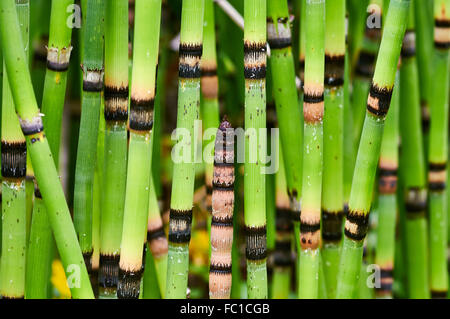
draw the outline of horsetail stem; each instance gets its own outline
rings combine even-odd
[[[282,151],[280,149],[279,162],[279,169],[276,175],[276,218],[275,216],[276,224],[275,249],[273,256],[274,267],[273,272],[272,295],[272,299],[286,299],[289,297],[292,260],[291,250],[292,236],[292,218],[290,207],[290,199],[287,190],[285,170]]]
[[[434,2],[432,1],[423,1],[419,0],[417,1],[413,1],[416,25],[420,27],[416,27],[417,57],[417,62],[419,74],[419,85],[421,101],[422,129],[426,150],[427,148],[427,142],[429,134],[430,118],[430,104],[432,96],[432,67],[433,45],[433,29],[432,20],[428,13],[427,2]]]
[[[447,241],[448,237],[447,230],[447,197],[446,193],[448,150],[448,138],[449,68],[450,33],[450,0],[435,0],[434,7],[434,53],[433,57],[434,83],[431,105],[431,120],[428,165],[429,210],[430,222],[430,289],[432,298],[447,298],[448,286],[447,251]]]
[[[267,36],[271,51],[270,63],[272,79],[272,90],[275,103],[280,133],[284,161],[287,191],[291,199],[293,211],[293,215],[298,222],[299,219],[299,205],[301,193],[302,185],[302,155],[301,148],[303,141],[302,123],[303,119],[299,103],[297,89],[295,83],[295,66],[292,51],[292,42],[289,18],[288,4],[286,0],[268,0],[267,5],[268,14],[267,21]]]
[[[13,0],[1,1],[0,8],[1,17],[0,22],[3,48],[8,48],[4,53],[6,67],[16,110],[19,116],[20,124],[27,141],[27,149],[30,153],[35,175],[48,211],[48,215],[64,268],[68,276],[74,267],[80,270],[79,285],[72,285],[71,293],[74,298],[92,298],[93,294],[86,269],[67,206],[50,150],[49,145],[44,133],[42,122],[34,95],[30,76],[27,67],[27,60],[23,49],[18,20],[15,10]]]
[[[166,281],[167,273],[167,262],[168,244],[161,217],[157,197],[153,180],[154,180],[153,175],[151,175],[150,182],[148,223],[147,234],[147,244],[153,258],[158,284],[162,298],[165,298]],[[152,155],[154,161],[156,159],[155,154]],[[155,141],[153,141],[153,150],[155,146]],[[152,133],[152,140],[155,136]],[[144,293],[146,293],[145,288],[144,289]]]
[[[205,0],[205,10],[203,38],[203,53],[201,63],[201,114],[203,122],[203,128],[205,132],[210,129],[219,127],[219,113],[218,90],[217,61],[214,10],[213,0]],[[209,219],[208,224],[210,224],[212,199],[212,184],[214,167],[212,162],[205,162],[205,182],[207,195],[206,196],[206,207],[209,214]],[[204,145],[208,145],[213,140],[215,136],[211,134],[209,142],[205,141]],[[210,156],[214,156],[214,152],[212,148]]]
[[[215,145],[214,168],[212,199],[211,245],[211,257],[209,273],[209,295],[211,299],[230,299],[232,276],[232,257],[231,252],[233,240],[233,220],[234,198],[234,131],[228,121],[225,118],[220,125],[216,135]]]
[[[105,45],[105,83],[104,94],[105,104],[104,111],[105,125],[103,185],[104,193],[102,203],[101,228],[99,283],[105,297],[114,296],[117,285],[119,266],[125,199],[127,167],[127,130],[126,125],[128,117],[128,0],[123,0],[107,1],[106,8]]]
[[[380,43],[381,35],[381,26],[377,25],[369,25],[366,21],[366,26],[363,40],[356,67],[355,77],[353,85],[354,86],[353,97],[353,120],[355,143],[355,155],[359,145],[364,120],[367,98],[370,88],[370,83],[374,74],[375,64]],[[370,3],[372,10],[368,15],[374,15],[376,20],[377,19],[381,20],[382,11],[377,10],[382,10],[382,0],[370,0]]]
[[[323,129],[324,96],[325,42],[325,0],[306,0],[306,35],[304,97],[303,107],[304,121],[303,172],[302,193],[302,208],[300,218],[300,244],[299,297],[314,299],[318,298],[319,288],[319,269],[320,253],[319,249],[320,241],[320,219],[322,187]]]
[[[97,157],[97,139],[101,105],[101,93],[103,89],[103,33],[104,3],[100,0],[94,0],[87,3],[84,33],[83,58],[83,65],[82,63],[83,77],[82,106],[79,138],[75,174],[74,197],[74,223],[77,233],[80,245],[89,274],[92,268],[91,263],[91,259],[93,251],[92,240],[93,229],[92,225],[93,219],[93,195],[94,175]]]
[[[41,112],[45,114],[43,118],[44,124],[47,129],[50,147],[57,166],[59,162],[59,149],[61,137],[61,129],[62,115],[66,89],[67,76],[72,48],[71,43],[72,28],[67,23],[68,15],[67,8],[74,3],[74,0],[61,0],[59,1],[52,1],[51,8],[49,37],[47,49],[47,67],[43,91],[42,106]]]
[[[200,61],[202,54],[204,4],[205,0],[183,0],[182,5],[181,28],[179,56],[178,104],[177,119],[177,129],[185,131],[189,136],[179,139],[178,144],[182,150],[182,159],[174,164],[173,173],[172,194],[170,206],[169,245],[166,291],[166,298],[186,298],[187,288],[187,280],[189,260],[189,253],[188,248],[191,235],[192,212],[195,174],[195,147],[194,122],[199,118],[200,94]]]
[[[267,252],[266,239],[266,188],[264,166],[260,161],[262,150],[267,150],[265,134],[261,132],[266,126],[266,0],[249,0],[244,2],[244,66],[245,88],[245,128],[246,132],[245,145],[244,186],[244,213],[246,240],[247,278],[248,299],[255,299],[268,298],[267,270],[266,263]]]
[[[146,238],[149,207],[149,188],[154,186],[150,184],[152,157],[152,145],[150,137],[153,124],[153,111],[156,89],[156,70],[158,61],[159,41],[161,14],[161,0],[137,0],[135,4],[135,19],[132,82],[129,125],[130,133],[126,194],[122,237],[118,287],[117,292],[119,298],[131,298],[135,299],[139,297],[142,272],[144,239]]]
[[[343,191],[344,179],[343,153],[344,149],[344,89],[345,57],[345,0],[326,1],[325,60],[325,77],[323,139],[323,159],[322,231],[323,247],[322,254],[328,298],[332,298],[335,294],[337,273],[339,263],[340,245],[342,237],[342,223],[344,215],[344,195]]]
[[[25,185],[27,156],[26,141],[21,129],[14,107],[14,103],[7,75],[3,80],[2,92],[1,145],[2,200],[4,204],[2,208],[2,248],[2,256],[0,264],[0,294],[2,298],[15,299],[23,299],[25,292],[26,258],[26,235],[27,231],[26,218],[26,192]],[[28,58],[29,38],[29,0],[16,0],[15,4],[19,23],[21,27],[21,37],[24,45],[23,50]],[[5,76],[7,71],[2,60],[2,64]]]
[[[397,71],[394,90],[391,102],[390,111],[387,116],[380,152],[378,189],[379,193],[378,198],[378,220],[375,262],[380,268],[381,286],[375,290],[377,298],[392,298],[393,273],[394,269],[395,234],[397,214],[397,194],[399,139],[399,130],[400,90],[399,86],[400,82],[400,72]]]
[[[368,220],[371,204],[376,168],[378,162],[385,117],[389,109],[397,66],[401,48],[402,40],[404,35],[410,0],[391,0],[387,16],[384,35],[382,39],[374,76],[367,103],[367,109],[356,162],[345,228],[345,235],[338,274],[337,298],[352,298],[358,282],[362,258],[363,242],[366,236],[368,225]]]
[[[402,183],[404,187],[405,226],[406,250],[409,298],[425,298],[429,297],[428,286],[427,247],[427,223],[425,217],[426,203],[426,171],[422,131],[421,126],[419,83],[415,54],[416,50],[413,12],[410,9],[408,27],[403,41],[401,75],[401,106],[400,110],[402,150],[400,161]]]

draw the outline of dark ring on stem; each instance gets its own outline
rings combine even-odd
[[[214,182],[213,185],[213,191],[223,192],[227,192],[231,191],[232,193],[234,190],[234,183],[228,184],[224,182],[225,183],[218,183]]]
[[[138,271],[131,271],[123,270],[119,268],[118,276],[117,295],[118,299],[138,299],[140,292],[140,286],[142,274],[142,268]]]
[[[210,265],[209,273],[212,273],[220,275],[230,275],[232,272],[232,265],[230,264],[214,264],[212,261]]]
[[[429,185],[429,190],[432,192],[440,192],[445,191],[446,187],[446,182],[430,182]]]
[[[170,209],[169,228],[169,241],[173,243],[180,244],[184,244],[189,243],[191,236],[192,211],[193,210],[182,210]]]
[[[147,241],[150,242],[159,238],[165,238],[165,234],[163,226],[161,226],[153,230],[149,231],[147,231]]]
[[[203,67],[201,67],[201,77],[212,77],[217,76],[217,69],[215,68],[211,69]]]
[[[120,255],[115,255],[113,256],[100,254],[99,282],[99,285],[104,288],[113,288],[117,287],[117,283],[119,268]]]
[[[445,170],[447,166],[447,162],[437,163],[429,162],[429,171],[432,172],[440,172]]]
[[[293,227],[291,218],[291,214],[292,214],[290,209],[285,209],[277,208],[276,211],[276,231],[283,232],[291,232]]]
[[[325,79],[324,81],[326,86],[337,87],[341,87],[344,83],[345,59],[345,55],[335,55],[325,54]]]
[[[116,88],[118,87],[105,86],[104,91],[104,98],[105,102],[104,115],[106,121],[128,121],[128,108],[121,107],[119,108],[113,108],[108,104],[117,103],[122,103],[126,105],[128,104],[128,96],[129,92],[128,87],[124,87]]]
[[[431,290],[431,298],[434,299],[447,299],[447,293],[449,292],[445,291],[435,291]]]
[[[136,100],[131,98],[130,104],[130,108],[129,125],[130,129],[138,131],[150,131],[153,126],[153,115],[154,99],[144,100]]]
[[[322,237],[324,241],[335,242],[340,241],[342,237],[342,227],[344,215],[344,211],[334,212],[329,212],[325,210],[322,210]]]
[[[309,94],[305,92],[304,97],[304,103],[314,104],[323,102],[324,100],[324,96],[323,92],[319,95],[313,94]]]
[[[179,56],[180,58],[187,57],[196,57],[201,58],[203,50],[203,46],[202,43],[197,44],[195,43],[180,43],[179,50]]]
[[[196,62],[193,66],[189,64],[185,63],[180,63],[179,66],[179,78],[192,79],[196,79],[201,77],[201,73],[200,66],[199,62]]]
[[[232,216],[222,217],[222,218],[215,215],[213,215],[212,217],[211,224],[211,228],[212,226],[221,227],[233,227],[233,218]]]
[[[373,102],[377,101],[377,106],[370,105],[370,103],[367,104],[367,110],[374,115],[378,117],[385,117],[389,109],[392,96],[392,88],[379,88],[376,84],[372,83],[369,94],[369,99],[371,98]]]
[[[369,222],[369,214],[359,213],[351,211],[347,214],[347,219],[344,232],[347,237],[353,240],[358,241],[363,240],[367,234]],[[356,230],[351,230],[347,228],[347,223],[350,223],[356,226]]]
[[[46,66],[49,70],[57,72],[64,72],[68,70],[69,68],[70,62],[66,62],[60,63],[54,62],[47,60]]]
[[[1,143],[1,173],[4,178],[26,178],[26,172],[27,150],[25,141],[21,142],[15,142],[17,141],[10,142],[2,140]]]
[[[356,68],[356,74],[364,78],[370,79],[373,77],[375,60],[376,58],[374,54],[370,52],[365,51],[361,51],[358,60]]]
[[[261,66],[254,66],[250,67],[246,66],[244,68],[244,78],[248,80],[254,80],[265,79],[266,77],[266,65],[264,64],[259,65]]]
[[[251,227],[245,226],[246,242],[246,258],[249,260],[257,261],[265,259],[267,257],[266,234],[266,225],[262,226],[256,227]]]
[[[26,120],[19,118],[21,128],[24,135],[27,136],[39,133],[43,131],[44,129],[42,120],[40,116],[38,115],[30,120]]]
[[[313,233],[320,230],[320,222],[315,224],[311,224],[305,223],[301,221],[300,222],[300,231],[302,234],[305,233]]]
[[[269,38],[268,41],[269,45],[271,50],[284,49],[289,47],[292,45],[292,41],[291,38],[272,38],[274,39]]]
[[[380,167],[379,170],[379,176],[382,177],[397,177],[397,169],[389,169]]]
[[[380,278],[393,278],[393,270],[391,269],[385,269],[381,268],[380,271]]]

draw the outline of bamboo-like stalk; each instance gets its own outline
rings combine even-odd
[[[6,73],[6,67],[2,64],[4,74],[2,90],[1,145],[2,200],[5,204],[2,210],[2,249],[2,256],[0,264],[0,294],[2,298],[15,299],[23,299],[25,294],[26,252],[27,245],[26,240],[27,221],[26,216],[26,193],[25,184],[27,157],[26,141],[21,129],[19,121],[15,113],[14,103]],[[29,0],[16,0],[15,4],[23,42],[23,50],[28,58],[29,38]]]
[[[349,29],[348,38],[348,48],[350,68],[353,72],[354,67],[356,67],[359,58],[365,32],[364,32],[366,25],[367,13],[366,11],[370,0],[348,0],[347,3],[349,16],[348,21],[348,31]]]
[[[375,262],[380,268],[381,286],[375,290],[377,298],[392,298],[392,292],[394,265],[395,239],[395,234],[397,214],[397,194],[399,139],[399,134],[400,86],[400,72],[397,72],[393,94],[390,108],[391,110],[387,116],[380,152],[378,191],[379,189],[378,204],[378,225],[376,230],[377,234]]]
[[[403,37],[405,32],[410,0],[391,0],[387,16],[384,34],[382,39],[373,81],[367,104],[367,111],[356,162],[349,204],[349,209],[345,226],[345,235],[338,274],[337,298],[352,298],[358,282],[361,264],[363,248],[363,241],[366,236],[368,225],[368,220],[371,204],[376,170],[380,149],[385,117],[389,109],[397,66]]]
[[[300,201],[302,186],[302,156],[303,132],[302,127],[303,119],[303,115],[299,106],[299,102],[297,90],[295,82],[295,66],[292,54],[292,42],[287,1],[283,0],[269,0],[267,3],[268,14],[267,25],[267,36],[271,51],[271,55],[269,60],[272,79],[272,90],[275,103],[282,147],[287,186],[288,193],[290,197],[293,211],[292,214],[298,222],[300,213],[300,208],[298,204]]]
[[[365,108],[372,78],[374,74],[374,70],[381,37],[381,26],[374,25],[376,26],[369,25],[366,20],[366,26],[361,49],[355,71],[355,78],[353,84],[353,101],[352,105],[353,109],[353,120],[355,143],[355,155],[358,148],[365,116]],[[375,19],[379,19],[381,22],[383,0],[370,0],[370,5],[373,5],[374,10],[366,14],[376,16]],[[380,11],[375,10],[379,7]]]
[[[45,117],[43,117],[44,125],[48,135],[50,147],[55,163],[59,164],[59,149],[61,137],[61,130],[62,116],[66,90],[67,76],[72,48],[71,43],[72,27],[66,24],[70,14],[67,10],[69,6],[74,4],[74,0],[60,0],[58,1],[52,1],[51,9],[49,38],[47,48],[47,67],[43,91],[42,105],[41,110]]]
[[[323,135],[324,93],[325,46],[325,0],[306,0],[306,14],[305,29],[306,35],[304,97],[303,105],[304,123],[302,202],[302,209],[300,217],[300,243],[299,298],[317,299],[319,292],[320,232],[322,183]]]
[[[434,1],[427,1],[419,0],[417,1],[413,1],[415,17],[414,18],[417,26],[416,30],[417,54],[417,62],[419,74],[419,85],[421,100],[421,106],[422,126],[425,149],[427,149],[429,132],[430,118],[430,104],[432,96],[432,69],[433,47],[433,25],[432,14],[429,14],[428,5]]]
[[[213,0],[205,0],[205,10],[203,38],[203,53],[201,63],[201,107],[202,125],[204,132],[213,128],[217,128],[219,124],[218,80],[217,71],[217,63],[216,44],[215,25]],[[210,224],[211,214],[211,205],[213,172],[214,168],[213,161],[205,162],[205,182],[207,195],[206,196],[206,207],[209,214],[208,224]],[[215,136],[211,134],[208,140],[204,141],[204,146],[208,145],[213,142]],[[214,154],[212,147],[210,155],[213,158]]]
[[[345,38],[345,0],[326,1],[325,60],[324,118],[323,125],[323,161],[322,216],[322,236],[323,242],[322,257],[328,298],[334,298],[336,287],[338,266],[339,266],[340,245],[342,237],[342,228],[344,213],[344,164],[343,160],[344,144],[344,93],[345,51],[346,47]]]
[[[156,276],[161,296],[165,299],[165,295],[167,272],[167,264],[168,242],[165,234],[158,204],[153,175],[152,175],[150,179],[149,206],[147,237],[148,252],[146,253],[153,255],[152,260],[156,272]],[[144,292],[147,296],[147,291],[144,286]],[[153,150],[155,146],[155,141],[153,141]],[[153,159],[156,160],[155,154],[153,154]],[[144,279],[147,272],[146,269],[144,276]],[[155,110],[157,107],[155,104]],[[153,140],[154,135],[152,137]]]
[[[177,145],[181,150],[182,157],[174,164],[172,190],[170,208],[168,261],[166,291],[166,298],[186,298],[187,288],[187,279],[189,264],[189,255],[188,246],[190,241],[195,172],[195,149],[194,121],[198,119],[200,100],[200,61],[202,54],[204,0],[183,0],[182,7],[181,28],[179,58],[179,70],[177,128],[188,136],[180,137]]]
[[[25,299],[44,299],[48,298],[48,288],[50,276],[50,269],[51,269],[49,261],[53,258],[53,237],[52,232],[42,196],[36,183],[35,187],[34,202],[32,216],[32,222],[26,260],[26,272]]]
[[[130,298],[135,299],[139,297],[142,272],[144,240],[146,236],[149,208],[149,193],[151,174],[152,154],[151,131],[153,124],[153,111],[156,89],[156,71],[158,60],[160,26],[161,18],[161,0],[137,0],[135,4],[135,16],[133,62],[132,81],[129,124],[130,136],[128,158],[127,183],[121,249],[118,287],[117,292],[119,298]]]
[[[228,121],[225,118],[221,123],[217,131],[215,143],[214,170],[212,200],[211,244],[211,257],[209,273],[209,295],[211,299],[229,299],[231,294],[232,272],[232,256],[231,252],[233,240],[233,221],[234,199],[234,131]]]
[[[103,88],[103,66],[104,32],[103,28],[104,14],[104,2],[101,0],[88,1],[87,5],[84,28],[83,62],[82,66],[83,78],[82,105],[78,144],[78,148],[75,172],[74,199],[74,210],[73,214],[74,222],[83,256],[89,273],[91,273],[92,265],[91,260],[93,252],[92,240],[93,232],[92,224],[93,222],[93,196],[94,178],[97,156],[97,142],[101,103],[101,95]]]
[[[30,75],[27,69],[27,60],[23,49],[18,20],[15,10],[13,0],[6,0],[0,2],[0,26],[2,38],[2,46],[9,49],[4,51],[4,58],[16,110],[19,116],[21,127],[27,141],[27,149],[30,153],[36,179],[38,183],[47,209],[50,222],[67,277],[75,268],[80,271],[77,282],[70,287],[73,298],[92,298],[93,295],[88,276],[76,235],[54,163],[48,142],[44,133],[42,121],[33,92]]]
[[[119,268],[126,186],[127,166],[127,130],[126,125],[128,117],[128,0],[119,0],[106,2],[105,35],[105,83],[104,94],[105,104],[104,111],[105,125],[103,189],[102,210],[100,231],[101,235],[99,281],[100,289],[99,294],[108,297],[115,296]]]
[[[273,255],[273,263],[274,263],[272,287],[272,299],[286,299],[289,297],[290,287],[292,259],[291,253],[292,233],[293,226],[291,217],[290,202],[289,196],[287,192],[287,185],[282,151],[280,149],[279,162],[279,169],[276,175],[276,218],[276,225],[275,248]]]
[[[426,205],[426,171],[421,123],[419,81],[415,53],[414,15],[411,11],[409,15],[408,31],[405,35],[402,52],[401,81],[401,105],[400,112],[402,151],[400,161],[402,183],[404,188],[406,255],[406,261],[409,298],[425,298],[429,297],[428,286],[428,274],[427,223],[425,215]]]
[[[435,0],[434,7],[434,38],[433,73],[434,83],[431,104],[431,116],[430,139],[428,154],[428,175],[430,232],[430,289],[432,298],[447,298],[448,287],[447,248],[448,235],[447,230],[447,197],[446,192],[448,152],[449,78],[450,26],[450,0]]]
[[[267,271],[266,262],[267,253],[266,240],[266,188],[264,166],[260,162],[262,150],[266,150],[266,136],[260,132],[266,128],[266,26],[266,0],[250,0],[244,2],[244,66],[245,88],[245,128],[246,132],[245,145],[244,186],[244,215],[246,239],[247,277],[247,291],[249,299],[259,299],[268,297]]]

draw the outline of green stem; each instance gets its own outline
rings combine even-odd
[[[304,100],[303,106],[304,122],[304,135],[303,156],[302,209],[300,217],[300,243],[299,298],[317,299],[319,294],[320,232],[323,160],[323,124],[324,102],[325,47],[325,1],[319,0],[306,1],[306,34]]]
[[[405,32],[410,0],[391,0],[387,16],[383,37],[367,104],[367,110],[357,157],[351,191],[347,219],[345,225],[345,235],[338,274],[337,298],[352,298],[354,294],[359,278],[363,248],[363,242],[366,236],[377,164],[379,157],[385,118],[389,109],[395,77],[402,41]]]
[[[178,102],[177,119],[178,140],[176,147],[180,156],[174,164],[172,190],[170,208],[169,243],[166,291],[166,298],[186,298],[187,290],[187,279],[189,264],[189,252],[188,248],[191,235],[191,229],[195,171],[195,159],[196,143],[194,131],[195,121],[199,118],[200,95],[200,61],[202,54],[204,0],[183,0],[182,7],[181,28],[179,58]]]
[[[430,288],[432,298],[447,298],[448,286],[447,249],[447,204],[446,188],[447,176],[448,148],[449,82],[450,16],[450,0],[436,0],[434,4],[434,12],[435,26],[434,33],[433,80],[434,84],[431,105],[431,117],[430,138],[428,158],[429,162],[428,180],[429,198],[430,233]]]
[[[266,12],[266,0],[249,0],[244,2],[244,66],[245,88],[245,128],[246,132],[245,145],[244,186],[244,216],[246,231],[247,286],[248,299],[260,299],[268,297],[268,290],[266,260],[267,251],[266,240],[266,198],[265,167],[261,163],[262,151],[267,149],[265,132],[266,124]]]
[[[88,276],[76,235],[51,153],[49,145],[44,133],[42,122],[33,92],[30,75],[27,69],[27,60],[23,49],[20,33],[18,19],[14,9],[14,0],[7,0],[0,3],[1,20],[0,25],[3,47],[9,48],[3,52],[16,110],[21,120],[21,127],[27,141],[27,149],[30,153],[36,179],[38,183],[47,209],[50,222],[67,277],[71,279],[71,293],[74,298],[92,298],[93,295]],[[77,275],[72,274],[77,271]]]
[[[100,295],[114,296],[116,291],[120,254],[125,200],[127,165],[127,133],[126,124],[128,117],[128,0],[118,0],[116,1],[108,1],[106,5],[105,34],[105,86],[104,90],[105,106],[104,110],[105,126],[103,177],[103,187],[104,191],[101,208],[101,223],[100,266],[99,273]]]

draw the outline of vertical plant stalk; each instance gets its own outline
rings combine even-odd
[[[435,23],[434,34],[434,60],[433,73],[435,83],[433,89],[431,108],[431,120],[428,165],[429,210],[430,222],[430,289],[432,298],[447,298],[448,287],[447,246],[448,235],[447,230],[447,196],[446,192],[448,152],[448,144],[449,70],[450,28],[450,0],[435,0],[434,7],[434,19]]]
[[[377,164],[379,157],[385,118],[389,109],[403,36],[405,32],[410,0],[391,0],[387,16],[384,34],[381,43],[379,55],[372,84],[367,103],[367,111],[356,162],[345,228],[345,234],[338,273],[337,298],[353,298],[358,282],[363,252],[363,243],[367,233],[370,210]]]
[[[395,236],[397,213],[397,194],[399,138],[400,85],[400,72],[397,72],[393,94],[390,108],[391,110],[387,116],[380,152],[378,189],[379,193],[378,198],[378,219],[375,262],[380,268],[381,286],[375,290],[376,298],[392,298],[392,291],[394,268]]]
[[[229,299],[231,294],[232,272],[232,256],[231,252],[233,240],[233,221],[234,199],[234,131],[228,121],[225,118],[221,123],[217,132],[215,143],[214,170],[213,184],[212,203],[211,242],[211,257],[209,273],[209,295],[211,299]]]
[[[323,247],[322,251],[323,265],[328,297],[333,299],[336,291],[337,273],[339,264],[340,246],[342,235],[342,228],[344,213],[344,122],[344,89],[345,55],[346,44],[345,39],[345,0],[326,1],[325,60],[325,80],[323,135],[323,163],[322,228]]]
[[[302,202],[302,209],[300,217],[300,248],[301,246],[299,273],[299,298],[317,299],[319,292],[320,233],[322,184],[323,136],[324,92],[325,53],[324,49],[325,41],[325,0],[306,0],[306,34],[304,99],[303,103],[304,125]]]
[[[161,0],[137,0],[135,4],[135,16],[133,62],[129,126],[130,134],[126,194],[119,271],[119,277],[117,293],[118,298],[130,298],[135,299],[139,298],[141,279],[143,267],[143,251],[147,230],[149,207],[149,188],[154,186],[150,184],[151,176],[152,153],[151,132],[153,125],[153,111],[156,89],[156,72],[158,60],[160,26],[161,22]]]
[[[85,262],[89,273],[91,273],[92,267],[91,260],[93,252],[92,240],[93,232],[93,199],[94,176],[97,159],[97,146],[98,132],[101,104],[101,95],[103,88],[103,65],[104,33],[103,27],[104,13],[104,4],[102,0],[88,1],[87,6],[84,31],[83,62],[82,66],[83,74],[83,82],[81,118],[78,143],[78,148],[75,172],[74,199],[74,223]]]
[[[301,195],[302,183],[302,156],[303,132],[302,127],[303,119],[303,115],[299,106],[299,102],[297,90],[295,82],[295,67],[292,52],[292,44],[291,31],[290,27],[288,5],[286,0],[268,0],[267,36],[271,51],[270,61],[272,80],[272,90],[274,98],[279,126],[283,155],[287,188],[291,201],[293,210],[292,215],[298,223],[300,212],[300,208],[299,204]]]
[[[48,298],[48,294],[49,288],[51,267],[50,262],[53,257],[53,237],[48,216],[42,196],[36,183],[35,185],[33,210],[32,215],[32,222],[26,260],[26,280],[25,299],[44,299]]]
[[[163,222],[161,216],[154,184],[153,174],[150,179],[149,206],[148,220],[147,237],[147,241],[148,249],[151,253],[154,265],[161,297],[165,299],[165,295],[167,272],[167,265],[168,243],[164,229]],[[147,294],[145,286],[145,279],[144,282],[144,293]],[[153,156],[153,160],[157,160],[154,153]],[[152,139],[156,138],[154,134],[152,134]],[[155,146],[155,141],[153,141],[153,149]],[[145,270],[144,279],[147,272]]]
[[[217,64],[214,10],[213,0],[205,0],[205,12],[203,38],[203,53],[201,63],[201,112],[203,123],[204,132],[209,132],[208,130],[219,127],[219,113],[218,90]],[[211,161],[205,163],[206,206],[208,213],[209,211],[208,225],[210,224],[212,204],[212,185],[214,165],[212,158],[214,157],[214,150],[211,148]],[[211,133],[210,140],[204,141],[205,146],[210,144],[213,140],[215,136]]]
[[[44,115],[43,119],[49,139],[50,148],[56,164],[58,167],[59,159],[59,152],[61,136],[61,128],[63,108],[64,104],[67,80],[67,76],[72,48],[71,43],[72,28],[67,20],[70,14],[67,10],[70,6],[74,4],[74,0],[62,0],[58,1],[52,1],[51,10],[49,37],[47,49],[47,67],[43,91],[42,106],[41,110]]]
[[[353,84],[353,101],[352,105],[353,109],[354,130],[355,144],[355,155],[358,148],[362,129],[364,121],[366,101],[370,88],[371,81],[374,74],[375,64],[381,37],[381,25],[379,25],[375,22],[381,22],[382,16],[382,0],[370,0],[370,5],[371,11],[367,13],[367,19],[365,22],[366,25],[362,44],[356,66],[354,83]],[[373,21],[369,18],[373,16]]]
[[[404,38],[402,52],[401,81],[400,97],[401,101],[400,116],[402,149],[400,161],[401,175],[403,189],[405,217],[406,262],[409,298],[429,298],[428,271],[427,224],[425,212],[427,206],[426,179],[426,169],[421,122],[419,80],[415,54],[416,50],[413,12],[410,9],[408,28]]]
[[[115,295],[118,277],[125,199],[127,168],[127,131],[128,105],[128,0],[123,0],[107,1],[106,8],[105,45],[105,81],[104,96],[105,102],[104,112],[105,124],[103,185],[104,192],[102,202],[102,208],[100,234],[101,232],[99,282],[100,294],[106,297]]]
[[[15,112],[14,103],[7,75],[7,71],[2,60],[2,67],[5,75],[2,87],[1,150],[2,200],[4,204],[2,208],[2,234],[1,248],[2,256],[0,264],[0,294],[2,298],[15,299],[23,299],[25,292],[26,258],[26,250],[27,246],[26,239],[27,222],[26,215],[26,192],[25,185],[27,156],[26,141],[21,129],[19,121]],[[17,14],[24,46],[22,49],[28,58],[29,38],[29,0],[15,0]]]
[[[415,23],[418,27],[416,28],[417,56],[417,62],[419,74],[419,85],[421,101],[422,128],[425,147],[427,150],[430,122],[430,104],[432,96],[432,85],[433,81],[432,76],[433,44],[433,28],[432,21],[428,6],[428,3],[432,3],[432,1],[419,1],[413,1],[415,17],[414,15]]]
[[[34,95],[30,76],[27,66],[27,59],[24,52],[20,33],[18,20],[15,10],[13,0],[6,0],[0,2],[0,26],[2,38],[2,48],[9,48],[4,51],[4,55],[6,67],[16,110],[19,116],[20,124],[27,141],[27,150],[30,154],[37,181],[48,212],[48,216],[66,274],[69,278],[75,267],[79,272],[79,276],[76,281],[71,287],[72,298],[93,298],[93,295],[88,275],[74,229],[64,195],[53,160],[48,142],[44,133],[43,125]]]
[[[181,27],[179,57],[179,71],[177,125],[177,129],[188,135],[184,137],[180,135],[177,144],[181,156],[174,165],[171,201],[170,206],[168,263],[166,290],[166,298],[173,299],[186,299],[189,262],[189,252],[188,248],[191,235],[191,229],[195,171],[195,147],[194,122],[199,118],[200,94],[200,61],[202,54],[204,0],[183,0],[182,5]],[[173,150],[172,154],[177,151]]]
[[[276,214],[275,218],[276,222],[275,249],[273,256],[274,270],[273,268],[272,297],[274,299],[286,299],[289,297],[291,277],[292,255],[291,255],[292,231],[293,227],[292,222],[290,206],[290,199],[287,190],[285,170],[282,152],[280,151],[279,160],[280,160],[278,172],[276,174]]]
[[[246,133],[245,142],[244,187],[244,216],[246,240],[247,280],[247,291],[249,299],[260,299],[268,297],[267,269],[266,264],[267,254],[266,231],[266,197],[265,168],[260,161],[262,151],[267,149],[265,132],[266,124],[266,6],[266,0],[249,0],[244,2],[244,66],[245,88],[245,129]]]

